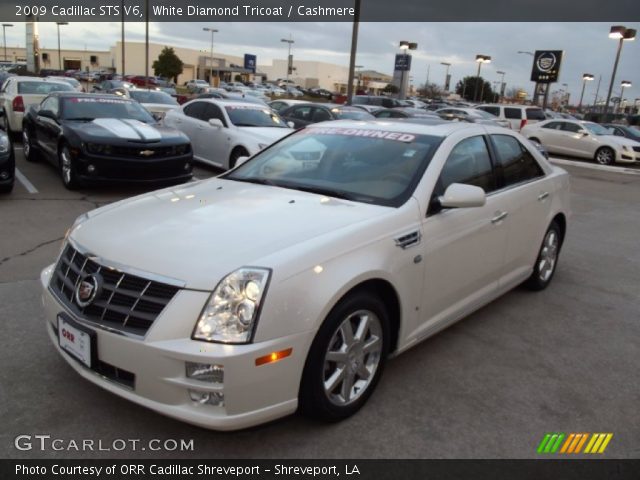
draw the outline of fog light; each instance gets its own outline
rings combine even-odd
[[[194,390],[189,389],[189,393],[190,399],[194,402],[198,404],[204,405],[205,404],[217,406],[224,406],[224,394],[221,392],[209,392]]]
[[[224,368],[220,365],[186,362],[186,376],[192,379],[205,382],[216,383],[222,384],[224,380]]]
[[[95,172],[96,169],[94,165],[91,164],[87,166],[87,169],[88,173],[92,173]]]
[[[0,179],[5,180],[9,178],[9,173],[5,171],[1,171],[3,172],[0,172]]]

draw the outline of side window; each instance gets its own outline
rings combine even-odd
[[[580,132],[584,130],[580,125],[574,123],[568,122],[561,122],[562,124],[562,130],[567,132],[576,133]]]
[[[504,109],[505,118],[510,119],[516,119],[520,120],[522,117],[522,112],[520,108],[506,107]]]
[[[488,106],[484,106],[482,107],[478,107],[478,109],[479,109],[499,117],[500,113],[500,111],[499,107]]]
[[[204,118],[204,111],[206,104],[200,101],[201,102],[195,102],[185,106],[183,110],[185,115],[199,120],[206,121]]]
[[[495,190],[495,181],[489,154],[484,138],[481,136],[476,136],[463,140],[455,146],[449,155],[442,170],[434,192],[436,196],[443,195],[447,187],[454,183],[459,183],[472,185],[480,187],[487,193]]]
[[[293,118],[305,121],[310,121],[311,107],[307,106],[303,106],[305,107],[300,107],[296,108],[291,112],[290,116]]]
[[[391,116],[391,111],[387,110],[383,110],[376,115],[377,118],[390,118]]]
[[[533,156],[515,137],[508,135],[492,135],[492,140],[497,154],[498,166],[501,169],[505,187],[532,180],[543,175],[543,171]]]
[[[42,110],[48,110],[52,112],[57,116],[58,116],[59,110],[58,105],[58,101],[56,97],[49,97],[42,101],[40,108]]]
[[[226,120],[222,112],[218,106],[207,102],[204,109],[203,115],[203,119],[208,122],[210,119],[215,118],[220,120],[226,127]]]
[[[616,136],[625,136],[623,131],[619,128],[613,128],[613,134]]]
[[[277,111],[281,111],[285,106],[282,102],[275,101],[277,102],[274,102],[270,105],[273,110]]]
[[[545,129],[560,130],[562,127],[562,122],[550,122],[541,127]]]
[[[322,108],[315,108],[313,109],[312,120],[314,122],[320,122],[327,121],[332,119],[331,114],[324,109]]]

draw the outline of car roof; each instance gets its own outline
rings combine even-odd
[[[259,103],[238,100],[234,99],[206,98],[198,98],[193,100],[204,101],[217,104],[221,106],[229,106],[233,107],[234,106],[246,108],[252,105],[258,107],[268,107],[268,105]]]
[[[19,82],[26,81],[40,81],[50,83],[65,83],[61,80],[59,80],[45,77],[25,76],[18,76],[14,79]]]
[[[389,131],[422,135],[447,136],[458,131],[470,128],[478,128],[475,124],[463,122],[450,122],[442,120],[425,118],[426,122],[414,121],[409,121],[415,119],[391,119],[351,120],[340,120],[311,124],[304,128],[326,128],[330,126],[344,128],[366,128],[370,130]],[[408,120],[406,121],[397,121],[399,120]]]
[[[127,97],[119,95],[114,94],[98,93],[85,93],[74,91],[66,91],[62,92],[53,92],[48,95],[65,98],[92,98],[113,99],[115,98],[121,100],[133,102],[133,100]]]
[[[474,107],[476,108],[485,106],[500,107],[507,107],[526,108],[534,108],[542,110],[542,108],[536,105],[511,104],[481,104]]]

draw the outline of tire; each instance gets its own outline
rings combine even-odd
[[[233,169],[235,166],[238,159],[239,158],[243,156],[249,156],[249,153],[242,147],[235,147],[231,153],[229,161],[229,170]]]
[[[59,146],[59,168],[62,181],[64,186],[69,190],[76,190],[79,186],[79,182],[77,176],[76,165],[74,160],[70,154],[69,149],[67,144],[64,143]]]
[[[615,161],[615,152],[609,147],[600,147],[596,152],[594,157],[596,162],[602,165],[612,165]]]
[[[31,133],[29,130],[27,125],[23,125],[22,135],[23,151],[25,159],[30,162],[34,162],[38,160],[38,152],[33,148],[33,144],[31,138]]]
[[[307,416],[326,421],[337,421],[353,415],[364,405],[377,385],[384,367],[389,347],[389,318],[384,304],[378,298],[367,291],[361,290],[348,295],[335,306],[320,328],[311,346],[304,368],[299,395],[300,412]],[[332,386],[328,383],[335,377]],[[364,332],[357,333],[362,328]]]
[[[524,283],[527,288],[534,291],[539,291],[544,289],[550,284],[555,272],[562,243],[562,235],[561,230],[557,222],[553,221],[546,232],[536,260],[532,274]]]
[[[0,194],[6,194],[11,193],[14,187],[14,184],[15,180],[12,180],[12,182],[6,185],[1,185],[0,188]]]
[[[0,129],[4,130],[8,135],[9,133],[9,126],[8,121],[7,114],[6,110],[2,110],[3,114],[3,115],[0,116]]]

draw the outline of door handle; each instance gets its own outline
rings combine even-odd
[[[491,224],[492,222],[494,224],[499,222],[508,216],[508,212],[502,211],[504,212],[496,212],[496,214],[491,220]]]
[[[538,197],[537,196],[538,201],[542,201],[548,197],[549,197],[549,192],[543,192],[541,193],[540,193]]]

